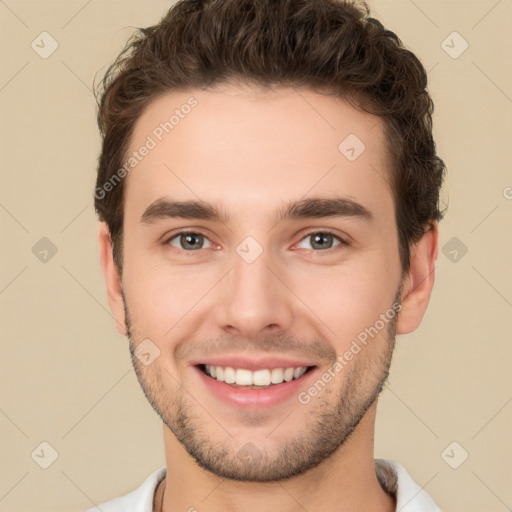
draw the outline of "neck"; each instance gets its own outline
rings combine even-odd
[[[303,474],[289,479],[272,482],[241,482],[218,477],[198,466],[168,428],[163,424],[167,466],[166,478],[159,487],[155,496],[155,512],[173,512],[184,510],[207,512],[239,511],[252,512],[261,511],[263,507],[266,512],[317,512],[367,510],[378,512],[395,512],[396,501],[382,489],[377,479],[373,454],[373,437],[376,402],[367,412],[352,434],[334,454],[319,465]],[[157,505],[162,501],[162,509]]]

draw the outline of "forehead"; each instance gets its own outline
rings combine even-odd
[[[329,197],[343,195],[364,204],[378,217],[394,208],[388,182],[389,166],[382,119],[359,111],[342,99],[322,95],[306,89],[280,88],[264,92],[244,87],[227,86],[217,90],[202,90],[174,91],[163,95],[151,102],[135,124],[127,157],[137,158],[126,179],[125,198],[125,217],[135,220],[150,203],[164,196],[178,200],[199,200],[211,203],[244,216],[262,215],[287,200],[298,200],[309,195]]]

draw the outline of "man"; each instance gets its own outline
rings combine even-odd
[[[141,29],[106,73],[97,117],[103,140],[94,197],[99,219],[99,245],[109,302],[119,332],[128,337],[133,365],[144,393],[163,422],[166,463],[131,493],[89,510],[112,512],[239,511],[439,511],[437,505],[398,462],[372,457],[377,400],[388,375],[396,334],[410,333],[418,327],[428,305],[438,250],[439,193],[445,170],[432,138],[432,103],[423,66],[398,38],[370,16],[367,4],[328,0],[181,0],[155,26]]]

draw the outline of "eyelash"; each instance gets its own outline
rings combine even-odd
[[[341,247],[350,245],[347,241],[343,239],[333,231],[326,229],[323,230],[318,230],[307,233],[300,239],[298,243],[307,238],[313,235],[318,234],[326,234],[331,235],[340,242],[340,244],[331,248],[323,250],[310,249],[314,252],[320,253],[329,252]],[[162,242],[162,245],[169,247],[173,250],[180,252],[190,253],[195,254],[196,250],[189,251],[177,248],[169,245],[170,241],[174,239],[179,236],[184,235],[190,234],[201,235],[205,238],[209,240],[208,237],[199,231],[188,230],[184,230],[178,232],[167,238]]]

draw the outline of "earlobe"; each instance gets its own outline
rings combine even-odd
[[[410,270],[403,278],[402,307],[398,317],[396,330],[397,334],[407,334],[417,329],[420,324],[428,305],[435,278],[435,265],[438,253],[438,222],[434,222],[432,226],[411,249]]]
[[[117,329],[120,334],[127,336],[127,331],[125,321],[125,313],[122,292],[122,285],[120,276],[113,259],[112,242],[108,225],[104,222],[100,222],[98,226],[98,239],[100,255],[100,261],[105,281],[109,305],[114,317]]]

